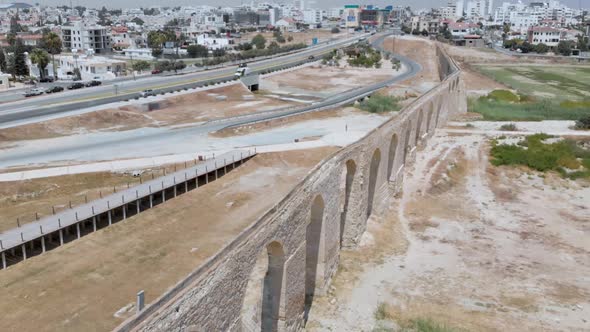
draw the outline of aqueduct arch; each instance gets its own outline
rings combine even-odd
[[[387,175],[388,182],[389,181],[393,181],[391,177],[394,171],[393,167],[394,167],[397,149],[398,141],[397,134],[394,133],[391,138],[390,142],[388,158]]]
[[[373,211],[373,206],[376,189],[377,178],[380,164],[381,160],[381,151],[377,148],[374,152],[371,160],[370,167],[368,193],[368,200],[367,211],[366,215],[367,219],[370,217]]]
[[[325,204],[321,195],[317,195],[313,201],[311,208],[311,212],[310,221],[306,228],[305,282],[305,307],[304,318],[306,322],[314,298],[319,280],[322,280],[324,272],[324,263],[323,236],[322,231],[323,225]]]
[[[278,330],[279,322],[281,316],[280,312],[284,310],[282,307],[282,295],[284,291],[283,282],[285,255],[282,244],[274,240],[259,255],[250,275],[242,304],[241,319],[241,325],[242,331],[255,332],[270,332]]]
[[[418,145],[421,139],[422,131],[423,113],[424,113],[423,109],[420,109],[418,119],[415,136],[415,145]]]
[[[344,185],[344,197],[342,213],[340,223],[340,248],[343,245],[346,234],[346,226],[348,217],[348,209],[354,180],[357,168],[356,164],[354,160],[351,159],[346,162],[345,170]]]

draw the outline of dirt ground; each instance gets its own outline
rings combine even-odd
[[[11,267],[0,274],[2,329],[9,331],[110,331],[135,310],[132,305],[139,290],[145,290],[146,303],[150,303],[229,242],[240,232],[281,199],[321,160],[337,149],[330,147],[310,150],[259,155],[217,181],[178,197],[141,214],[67,244],[47,253]]]
[[[83,204],[87,201],[98,199],[103,194],[107,195],[119,190],[126,189],[128,185],[133,186],[139,184],[140,178],[132,176],[131,172],[111,173],[107,172],[99,173],[86,173],[75,175],[60,176],[10,182],[0,182],[0,229],[0,233],[17,226],[17,218],[21,225],[52,214],[54,207],[56,212],[69,208],[71,202],[72,206]],[[183,164],[169,164],[142,170],[141,178],[152,180],[152,175],[156,177],[186,168],[184,162]],[[194,166],[194,162],[186,165],[187,167]]]
[[[277,94],[292,95],[296,97],[309,96],[320,98],[324,98],[353,89],[391,79],[397,72],[391,68],[391,62],[383,60],[383,67],[379,69],[371,68],[357,68],[349,66],[346,62],[346,57],[343,57],[338,68],[319,64],[308,66],[293,71],[285,72],[267,76],[261,81],[261,90],[268,94]]]
[[[404,196],[392,200],[389,214],[371,221],[359,251],[348,251],[341,254],[341,267],[328,294],[313,305],[308,331],[394,331],[412,319],[423,318],[466,331],[590,331],[590,261],[590,182],[563,180],[556,174],[542,174],[522,168],[494,167],[488,162],[489,140],[477,134],[450,134],[439,132],[418,155],[416,162],[407,173],[403,188]]]
[[[96,131],[119,131],[135,129],[145,127],[158,127],[200,122],[294,105],[291,103],[251,93],[242,83],[228,86],[166,98],[160,102],[164,108],[151,111],[145,111],[134,105],[126,106],[115,109],[109,109],[32,124],[6,129],[0,129],[0,145],[10,145],[10,141],[37,139],[65,136]],[[217,100],[217,97],[224,97],[226,100]]]

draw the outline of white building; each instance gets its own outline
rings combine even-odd
[[[144,60],[148,60],[150,61],[154,59],[154,58],[152,54],[152,50],[149,48],[128,48],[123,50],[123,53],[125,57],[131,59]]]
[[[517,31],[523,33],[527,31],[530,27],[540,24],[544,21],[551,21],[556,22],[558,26],[565,27],[565,26],[579,23],[577,17],[581,15],[581,11],[564,6],[558,1],[552,0],[548,2],[534,2],[529,5],[524,4],[520,2],[517,3],[505,2],[494,11],[494,24],[499,25],[506,23],[510,24],[513,31]]]
[[[63,79],[71,79],[74,77],[75,69],[78,68],[80,72],[82,80],[106,80],[113,79],[119,76],[124,76],[126,73],[126,61],[111,59],[104,57],[89,55],[76,55],[60,56],[59,62],[60,66],[58,70],[58,78]]]
[[[225,49],[229,47],[228,46],[233,44],[233,40],[226,37],[212,37],[207,34],[202,34],[197,37],[196,41],[198,45],[201,45],[206,47],[210,50]]]
[[[74,50],[82,50],[86,51],[90,50],[94,53],[98,54],[111,52],[111,47],[112,47],[109,33],[106,27],[95,25],[88,25],[81,21],[77,21],[70,25],[61,26],[61,36],[64,49],[68,51]]]
[[[303,12],[303,19],[305,23],[310,24],[317,24],[321,23],[323,18],[322,11],[318,9],[305,9]]]

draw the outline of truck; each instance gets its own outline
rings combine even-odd
[[[240,64],[236,71],[235,76],[235,77],[240,78],[249,75],[251,72],[250,68],[246,65],[248,64]]]

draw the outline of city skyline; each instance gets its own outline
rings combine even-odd
[[[125,1],[123,7],[120,2],[111,4],[96,0],[72,0],[71,3],[75,6],[82,6],[99,8],[105,6],[112,8],[127,8],[157,6],[173,6],[210,5],[226,7],[229,6],[237,6],[241,4],[247,4],[251,2],[247,0],[219,0],[215,1],[207,0],[183,0],[167,3],[166,1],[150,0],[131,0]],[[326,0],[312,0],[307,2],[311,8],[330,8],[342,6],[346,4],[354,4],[384,6],[390,5],[399,6],[408,6],[416,10],[421,9],[436,8],[445,6],[448,2],[447,0],[412,0],[390,1],[386,0],[366,1]],[[22,1],[7,1],[5,0],[1,3],[21,2],[33,4],[38,3],[42,5],[51,6],[69,5],[70,1],[56,0]],[[580,0],[560,0],[561,3],[569,7],[578,9],[582,3]],[[501,1],[495,0],[494,7],[498,6],[503,2],[516,2],[514,1]],[[288,0],[275,1],[281,3],[288,3]],[[534,2],[533,0],[526,0],[522,3],[527,3]]]

